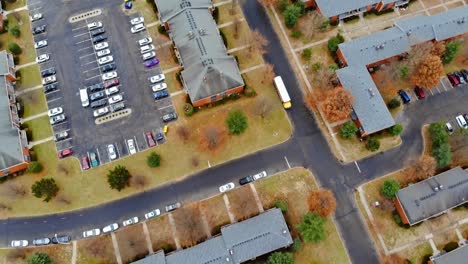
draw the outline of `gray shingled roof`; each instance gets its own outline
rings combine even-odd
[[[354,66],[343,68],[337,71],[337,75],[342,85],[349,90],[355,99],[353,106],[354,111],[358,117],[364,131],[369,134],[373,133],[394,125],[395,123],[384,101],[365,66]]]
[[[8,73],[9,71],[8,67],[9,63],[8,60],[7,51],[3,50],[4,51],[0,51],[0,75],[4,75]]]
[[[211,0],[154,0],[158,8],[158,13],[162,22],[167,22],[171,18],[179,13],[186,8],[197,9],[195,8],[207,9],[213,6]]]
[[[332,17],[365,7],[371,5],[381,2],[381,0],[315,0],[317,5],[319,8],[321,13],[326,17]]]
[[[461,7],[449,10],[443,13],[432,16],[433,20],[433,25],[435,33],[435,39],[438,41],[445,40],[458,35],[468,32],[468,6],[466,5]]]
[[[467,263],[468,255],[468,244],[467,244],[460,246],[456,249],[447,253],[443,254],[432,259],[433,263],[434,264],[463,264]]]
[[[244,262],[255,258],[276,250],[289,246],[293,243],[292,239],[283,215],[280,209],[274,208],[242,222],[229,225],[221,228],[221,235],[217,236],[195,246],[187,249],[177,251],[170,254],[163,258],[164,254],[160,252],[133,263],[138,264],[222,264],[231,263],[235,264]]]
[[[397,193],[397,197],[400,202],[411,226],[415,224],[444,212],[447,210],[462,204],[468,201],[468,170],[464,170],[458,167],[452,169],[402,189]]]

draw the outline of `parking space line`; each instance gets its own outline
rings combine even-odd
[[[92,62],[87,62],[87,63],[80,65],[83,66],[93,63],[97,63],[97,61],[90,61]]]
[[[52,125],[52,127],[55,127],[59,125],[66,124],[67,122],[68,121],[63,121],[63,122]]]
[[[170,107],[172,107],[172,104],[159,108],[157,109],[160,110]]]
[[[49,103],[62,99],[62,97],[60,97],[58,98],[52,99],[47,101],[47,103]]]
[[[71,137],[58,141],[56,141],[56,144],[64,143],[69,141],[73,138]],[[65,131],[64,129],[63,131]]]
[[[437,85],[436,88],[439,93],[441,93],[441,92],[438,87]]]
[[[98,159],[100,163],[101,164],[102,164],[102,160],[100,156],[99,150],[100,149],[96,148],[96,151]]]
[[[140,152],[138,144],[136,137],[135,135],[134,138],[134,139],[136,147],[138,152]]]
[[[84,59],[83,58],[95,55],[94,53],[89,53],[91,54],[87,54],[79,57],[80,59]]]
[[[101,76],[102,75],[98,75],[85,79],[85,81],[93,79]]]
[[[91,41],[91,39],[88,39],[75,43],[75,45],[78,45],[85,42],[90,41]]]
[[[101,67],[96,67],[92,68],[88,70],[83,71],[82,73],[85,73],[99,69]]]
[[[77,50],[80,51],[85,50],[90,48],[94,48],[91,46],[87,46],[89,47],[82,48]]]
[[[74,39],[76,37],[79,37],[90,33],[86,32],[85,33],[81,33],[76,35],[73,35]]]
[[[430,91],[431,95],[434,95],[432,89],[428,90]]]
[[[85,28],[87,28],[86,24],[85,26],[74,28],[71,30],[74,31],[79,30]]]
[[[58,149],[58,152],[60,152],[66,149],[70,149],[73,148],[73,145],[70,146],[62,149]]]

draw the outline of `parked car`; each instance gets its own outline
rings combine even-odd
[[[108,72],[102,75],[102,80],[105,81],[115,78],[119,77],[118,76],[118,73],[115,71],[110,71],[112,72]]]
[[[51,57],[47,54],[41,54],[43,55],[38,55],[40,56],[36,57],[36,62],[38,63],[42,63],[48,61],[50,58]]]
[[[468,114],[464,114],[463,116],[465,119],[467,123],[468,121]]]
[[[105,65],[101,67],[101,71],[105,73],[106,72],[111,71],[116,69],[116,65],[115,63],[112,63]]]
[[[63,113],[63,108],[61,107],[57,107],[50,109],[48,112],[48,116],[50,117],[58,115]]]
[[[89,30],[94,30],[102,27],[103,26],[102,22],[99,21],[97,22],[90,23],[87,25],[88,29]]]
[[[221,193],[229,191],[235,188],[235,187],[234,183],[230,182],[231,183],[228,183],[219,187],[219,190]]]
[[[90,106],[92,107],[90,108],[97,108],[102,107],[106,105],[107,105],[107,100],[105,99],[101,99],[103,100],[100,100],[92,102]]]
[[[249,175],[250,176],[247,176],[243,178],[240,179],[239,182],[240,185],[244,185],[254,181],[253,177]]]
[[[417,86],[414,89],[415,94],[417,95],[418,99],[424,99],[425,97],[425,93],[423,89],[421,87]]]
[[[60,123],[64,121],[65,121],[66,118],[64,114],[61,114],[56,116],[50,117],[50,124],[53,125]]]
[[[101,92],[97,92],[90,95],[89,98],[91,101],[95,101],[101,99],[105,97],[105,95],[104,91],[99,91]]]
[[[157,54],[153,51],[146,53],[142,55],[142,59],[144,60],[148,60],[154,58],[156,55]]]
[[[445,125],[446,131],[450,134],[452,134],[454,131],[452,126],[450,122],[447,122]]]
[[[110,49],[105,49],[97,51],[96,55],[99,57],[105,56],[110,54],[110,52],[111,54]]]
[[[153,92],[157,92],[162,90],[167,89],[167,84],[164,82],[157,84],[152,86],[151,88]]]
[[[408,94],[403,90],[399,90],[398,93],[403,101],[403,103],[410,103],[411,100]]]
[[[135,224],[139,222],[139,218],[135,216],[136,217],[133,217],[124,221],[123,222],[123,226],[126,226]]]
[[[148,44],[148,45],[141,46],[140,49],[140,53],[143,54],[154,50],[155,48],[156,47],[152,44]]]
[[[134,141],[133,139],[128,139],[127,142],[128,149],[130,154],[135,154],[137,152]]]
[[[88,170],[90,168],[89,165],[89,160],[87,156],[83,156],[85,157],[82,157],[81,162],[81,166],[83,170]]]
[[[104,85],[101,81],[100,83],[97,83],[87,87],[88,91],[91,93],[97,92],[98,91],[104,89]]]
[[[93,116],[95,117],[99,117],[105,115],[109,113],[109,109],[106,105],[106,107],[103,107],[98,109],[93,112]]]
[[[67,131],[63,131],[56,133],[54,136],[54,140],[57,142],[65,139],[68,138],[69,135]]]
[[[465,80],[468,80],[468,70],[464,69],[460,71],[463,76],[464,76]]]
[[[44,77],[45,77],[56,74],[56,70],[53,66],[52,68],[49,68],[45,70],[41,71],[41,76]]]
[[[115,104],[110,105],[110,108],[112,112],[115,112],[121,110],[125,108],[125,106],[124,102],[120,102]]]
[[[156,58],[152,58],[152,59],[144,61],[144,66],[148,68],[152,67],[159,64],[159,60]]]
[[[106,32],[105,31],[104,28],[100,28],[98,29],[97,29],[90,31],[91,36],[94,37],[102,34]]]
[[[145,135],[147,139],[149,147],[152,147],[156,145],[156,141],[155,143],[152,132],[148,131],[150,132],[145,132]]]
[[[98,63],[99,65],[103,65],[108,63],[113,62],[113,56],[104,56],[106,57],[102,57],[98,59]]]
[[[167,213],[168,212],[169,212],[177,209],[181,207],[181,203],[177,202],[177,203],[167,205],[165,208]]]
[[[52,83],[52,84],[45,85],[44,88],[44,93],[48,93],[54,91],[58,89],[58,85],[56,83]]]
[[[47,46],[48,44],[47,40],[40,40],[42,41],[35,42],[34,47],[35,45],[35,49],[37,49]]]
[[[64,158],[73,154],[73,150],[71,148],[67,148],[69,149],[66,149],[59,151],[58,156],[60,158]]]
[[[107,148],[108,154],[110,159],[113,160],[117,158],[116,150],[114,145],[113,144],[109,144],[108,146],[107,144]]]
[[[139,46],[142,46],[152,43],[152,38],[150,37],[145,37],[147,38],[140,39],[138,42]]]
[[[106,95],[110,96],[111,95],[115,94],[119,92],[119,88],[117,87],[112,87],[110,88],[105,90]]]
[[[107,233],[112,232],[118,229],[119,227],[120,226],[116,223],[112,223],[114,224],[111,224],[107,226],[106,226],[102,229],[103,233]]]
[[[108,99],[109,104],[111,104],[119,102],[123,100],[123,96],[120,94],[116,94],[118,95],[114,95],[109,98]]]
[[[163,74],[159,74],[154,76],[153,76],[149,78],[150,83],[152,84],[160,82],[165,80],[165,75]]]
[[[158,91],[154,93],[153,94],[154,99],[157,100],[164,98],[169,96],[169,94],[167,90],[166,89],[164,90]]]
[[[169,121],[177,119],[177,114],[174,112],[173,112],[163,115],[162,120],[163,118],[163,122],[169,122]]]
[[[454,74],[458,79],[460,83],[461,84],[465,84],[467,81],[464,77],[462,73],[460,72],[454,72]]]
[[[164,140],[164,137],[162,133],[157,133],[155,137],[156,139],[156,141],[160,141]]]
[[[131,33],[137,33],[144,30],[145,28],[145,27],[143,23],[139,23],[141,24],[137,24],[132,27],[131,28]]]
[[[105,35],[98,35],[100,36],[93,37],[92,40],[93,44],[95,44],[102,41],[107,39],[107,36]]]
[[[131,25],[136,25],[142,23],[144,23],[144,18],[142,17],[137,17],[130,20]]]
[[[28,242],[27,240],[13,240],[10,245],[14,248],[27,247],[29,243]]]
[[[154,209],[156,210],[153,210],[145,214],[145,219],[149,220],[148,219],[161,215],[160,214],[160,210],[158,209]]]
[[[31,22],[34,22],[43,18],[43,14],[39,13],[37,13],[35,14],[30,16]]]
[[[59,244],[70,243],[71,241],[71,237],[67,235],[54,235],[56,236],[52,237],[51,242],[54,244]]]
[[[42,84],[44,85],[56,82],[56,76],[54,75],[50,76],[49,76],[42,79]]]
[[[33,28],[32,30],[32,34],[34,35],[42,33],[46,31],[46,25],[41,25],[43,26],[38,26]]]
[[[111,80],[104,82],[104,88],[106,88],[106,89],[120,84],[120,83],[119,79],[114,79],[112,80]]]
[[[33,245],[38,246],[47,245],[51,243],[51,242],[50,238],[41,238],[39,239],[34,239],[33,241]]]
[[[100,229],[96,228],[97,229],[93,229],[86,231],[83,232],[83,238],[87,238],[97,236],[101,234]]]
[[[450,73],[451,74],[447,74],[447,76],[449,80],[452,85],[453,86],[455,87],[459,85],[460,83],[458,79],[455,75]]]
[[[104,49],[109,47],[109,46],[108,42],[102,42],[97,44],[96,45],[95,43],[94,48],[96,51]]]
[[[458,115],[456,118],[458,124],[460,128],[464,129],[468,129],[468,124],[464,117],[462,115]]]

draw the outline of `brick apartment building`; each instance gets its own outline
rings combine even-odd
[[[18,114],[19,105],[18,106],[14,92],[14,85],[16,81],[15,68],[13,57],[12,55],[4,50],[0,52],[0,177],[18,172],[26,169],[30,160],[30,155],[27,146],[28,144],[25,131],[20,130],[20,120]]]
[[[211,0],[154,0],[159,10],[159,19],[161,23],[167,30],[174,45],[174,50],[180,64],[184,69],[181,73],[181,79],[186,92],[189,96],[193,106],[198,107],[220,100],[230,95],[242,92],[245,86],[236,61],[234,57],[227,54],[227,51],[211,13],[213,9],[213,5]]]

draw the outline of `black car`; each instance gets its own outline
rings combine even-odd
[[[70,243],[71,241],[71,237],[66,235],[62,235],[64,236],[56,236],[52,237],[51,241],[52,241],[53,244],[64,243]]]
[[[114,112],[121,110],[125,108],[124,102],[120,102],[115,104],[110,105],[111,111]]]
[[[107,39],[107,36],[105,35],[98,35],[100,36],[93,37],[92,40],[93,44],[95,44],[102,41]]]
[[[245,177],[240,179],[239,182],[240,185],[244,185],[254,181],[254,180],[252,176],[247,176]]]
[[[104,100],[101,100],[93,102],[90,104],[91,108],[96,108],[104,106],[107,104],[107,100],[103,99]]]
[[[105,65],[101,67],[101,71],[104,72],[106,72],[111,71],[116,69],[116,67],[115,63],[112,63]]]
[[[51,84],[45,85],[44,88],[44,93],[48,93],[54,91],[58,89],[58,87],[57,83],[53,83]]]
[[[104,84],[102,83],[97,83],[88,87],[87,88],[89,91],[91,93],[104,89]]]
[[[93,30],[90,32],[91,36],[93,36],[94,37],[99,35],[105,33],[105,32],[104,28],[98,28],[100,29]]]
[[[467,80],[465,79],[463,74],[460,72],[454,72],[454,74],[462,84],[466,83]]]
[[[41,25],[43,26],[38,26],[34,28],[33,28],[32,32],[35,36],[35,34],[39,34],[45,32],[46,30],[46,25]]]
[[[468,80],[468,70],[464,69],[459,72],[463,75],[463,77],[466,79],[464,80]]]
[[[98,100],[104,98],[105,96],[105,94],[102,90],[101,92],[97,92],[90,95],[89,99],[92,101]]]
[[[157,133],[155,137],[157,141],[161,141],[164,140],[164,135],[163,137],[162,133]]]
[[[41,73],[41,76],[44,77],[45,77],[56,74],[56,72],[55,68],[50,68],[45,70],[44,69]]]

